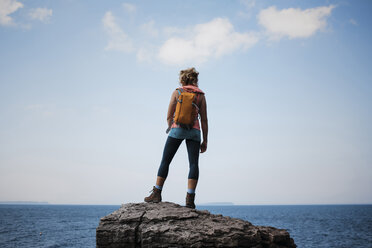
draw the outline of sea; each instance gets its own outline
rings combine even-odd
[[[372,248],[372,205],[259,205],[206,206],[196,206],[200,210],[208,210],[212,213],[227,216],[244,219],[255,225],[265,225],[288,230],[298,247],[324,247],[328,248],[339,247],[352,248],[356,247],[367,248]],[[118,209],[120,205],[54,205],[50,204],[42,205],[21,205],[1,204],[0,209],[0,248],[15,247],[95,247],[95,234],[100,218]]]

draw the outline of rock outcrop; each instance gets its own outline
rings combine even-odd
[[[131,203],[122,205],[118,210],[105,217],[101,218],[100,223],[96,231],[96,242],[97,248],[116,247],[248,247],[263,248],[296,247],[295,243],[286,230],[265,226],[254,226],[250,222],[239,219],[227,217],[212,214],[205,210],[203,211],[187,208],[174,203],[166,202],[159,203]]]

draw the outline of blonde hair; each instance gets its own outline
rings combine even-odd
[[[182,86],[191,85],[198,86],[198,76],[199,72],[196,71],[194,67],[183,70],[181,70],[180,73],[180,83]]]

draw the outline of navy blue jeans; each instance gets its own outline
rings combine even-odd
[[[183,140],[184,139],[179,139],[168,136],[164,149],[162,158],[160,166],[158,172],[158,176],[161,177],[166,178],[168,174],[170,164],[174,156]],[[200,142],[194,140],[186,139],[186,143],[187,147],[189,162],[189,172],[188,179],[198,179],[199,175],[198,161],[199,159]]]

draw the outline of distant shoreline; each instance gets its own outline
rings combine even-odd
[[[47,202],[39,201],[41,202],[33,201],[0,201],[0,204],[6,204],[23,205],[49,205],[49,203]]]

